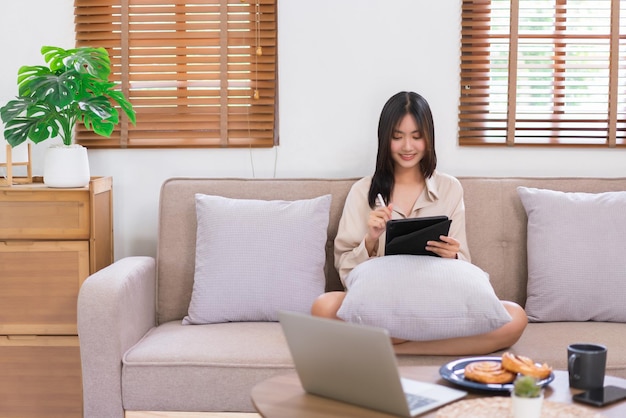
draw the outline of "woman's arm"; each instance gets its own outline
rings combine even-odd
[[[370,178],[364,178],[355,183],[347,196],[334,244],[335,265],[342,281],[354,267],[372,257],[382,255],[382,248],[380,244],[380,237],[386,228],[386,221],[391,218],[391,207],[379,207],[373,210],[369,207],[367,196],[370,182]]]
[[[457,191],[453,194],[454,198],[452,201],[452,205],[453,209],[450,217],[452,221],[449,235],[459,242],[458,259],[459,259],[471,262],[471,258],[467,241],[465,213],[465,207],[463,197],[463,192],[461,184],[457,181],[458,187]]]
[[[435,204],[427,208],[428,212],[424,213],[423,216],[436,214],[439,215],[445,214],[452,220],[449,233],[447,238],[442,238],[441,242],[429,241],[430,246],[429,250],[434,252],[443,257],[450,258],[456,258],[470,262],[471,260],[466,233],[465,208],[463,196],[463,191],[461,183],[454,177],[437,171],[430,181],[432,187],[436,189],[438,198]]]

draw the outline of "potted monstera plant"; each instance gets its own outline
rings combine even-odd
[[[38,143],[50,138],[60,137],[63,143],[47,148],[44,163],[44,183],[50,187],[80,187],[88,184],[90,175],[86,149],[74,142],[75,125],[80,121],[88,129],[101,136],[110,136],[120,119],[117,105],[134,125],[136,121],[134,108],[114,82],[109,81],[111,66],[109,55],[105,48],[83,47],[68,50],[53,46],[45,46],[40,49],[47,66],[22,66],[18,71],[18,96],[0,108],[0,116],[5,125],[4,137],[13,148],[28,140]]]

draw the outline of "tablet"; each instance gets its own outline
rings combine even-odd
[[[426,217],[402,219],[396,219],[388,221],[386,227],[385,255],[400,255],[402,254],[439,256],[434,253],[425,249],[427,241],[440,241],[439,236],[444,235],[448,236],[451,220],[446,216],[433,216],[431,217]]]

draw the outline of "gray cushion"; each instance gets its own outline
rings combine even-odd
[[[500,327],[510,321],[511,317],[498,299],[489,282],[488,274],[476,266],[466,261],[427,256],[395,255],[374,258],[358,265],[346,278],[347,293],[338,315],[342,320],[386,328],[392,337],[418,341],[444,339],[485,333]]]
[[[326,195],[311,199],[293,201],[233,199],[217,196],[196,194],[197,218],[197,236],[194,283],[188,314],[183,320],[183,324],[200,324],[236,321],[277,321],[278,310],[288,310],[307,313],[317,296],[324,292],[325,278],[324,271],[326,242],[331,196]]]
[[[626,192],[585,193],[579,192],[565,192],[519,186],[517,190],[528,217],[527,231],[528,265],[528,276],[526,310],[530,321],[603,321],[626,322],[626,305],[623,300],[626,293],[626,258],[624,254],[626,223]]]

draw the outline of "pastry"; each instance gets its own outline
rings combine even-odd
[[[497,361],[475,361],[477,362],[472,362],[466,365],[464,369],[464,376],[466,379],[482,383],[500,384],[512,382],[516,377],[516,373],[511,372],[503,368],[501,363]]]
[[[546,378],[552,373],[552,368],[545,363],[540,365],[535,363],[533,360],[527,357],[513,354],[509,352],[505,352],[502,356],[502,367],[507,370],[514,373],[518,373],[531,376],[541,380]]]

